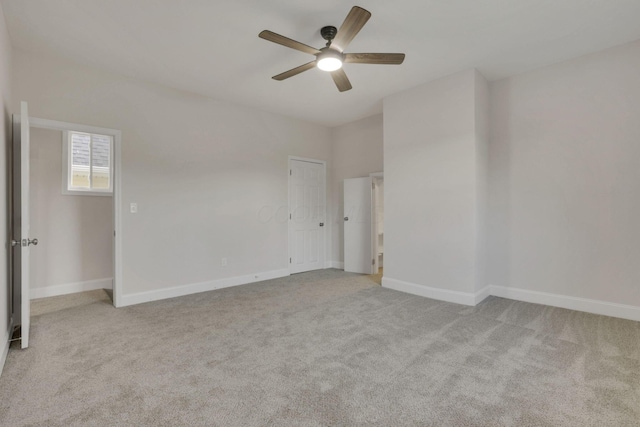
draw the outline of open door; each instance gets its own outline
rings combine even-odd
[[[344,180],[344,271],[365,274],[375,274],[375,259],[372,252],[372,190],[373,182],[371,177],[347,179]]]
[[[28,107],[26,102],[21,102],[21,116],[13,116],[13,121],[12,196],[12,258],[13,311],[14,324],[20,327],[21,348],[28,348],[30,321],[30,304],[29,257],[31,245],[37,245],[37,239],[31,240],[29,236],[30,228],[29,213],[29,127]]]

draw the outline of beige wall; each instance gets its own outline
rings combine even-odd
[[[287,219],[283,217],[264,217],[265,208],[287,207],[288,154],[331,162],[331,132],[329,128],[87,68],[16,51],[14,65],[15,99],[29,101],[31,116],[122,130],[122,201],[123,285],[124,296],[227,278],[288,269]],[[129,203],[138,203],[138,214],[129,214]],[[226,267],[221,266],[221,257],[229,259]]]
[[[376,115],[337,127],[332,129],[332,171],[331,183],[333,195],[332,200],[332,260],[338,264],[344,262],[343,247],[343,232],[344,228],[343,219],[343,180],[348,178],[365,177],[371,173],[383,171],[383,120],[382,115]]]
[[[328,194],[331,210],[327,259],[342,262],[342,180],[382,170],[384,152],[385,192],[385,276],[409,283],[472,295],[488,284],[640,306],[637,262],[640,237],[636,222],[640,205],[636,190],[640,175],[639,84],[640,41],[493,83],[489,92],[483,79],[472,69],[387,98],[384,104],[384,116],[374,116],[332,129],[66,63],[22,53],[14,54],[14,102],[28,100],[33,116],[121,129],[123,133],[123,238],[125,294],[150,291],[223,278],[287,268],[287,224],[282,219],[261,217],[260,213],[287,205],[287,154],[328,161]],[[139,214],[127,213],[130,202],[138,202]],[[221,268],[220,257],[227,257],[230,265]]]
[[[113,277],[112,249],[113,219],[112,196],[62,195],[62,131],[48,130],[32,128],[31,132],[30,167],[30,207],[31,235],[39,239],[39,244],[31,252],[31,279],[32,297],[37,296],[47,288]]]
[[[8,334],[10,311],[8,269],[8,243],[9,237],[7,233],[8,226],[7,222],[8,200],[7,187],[8,151],[11,141],[11,119],[12,109],[11,100],[12,50],[5,22],[5,18],[0,5],[0,102],[2,102],[2,114],[0,118],[0,139],[1,143],[0,154],[0,241],[2,242],[0,262],[0,340],[0,373],[4,364],[5,351],[8,347]]]
[[[479,122],[487,117],[477,113],[479,108],[488,109],[486,91],[478,88],[488,84],[475,70],[467,70],[388,97],[384,101],[385,234],[385,271],[383,285],[428,296],[460,302],[473,303],[473,294],[485,284],[479,283],[481,273],[478,256],[481,251],[482,222],[479,211],[482,204],[482,173],[487,172],[484,164],[486,156],[478,155],[485,150],[487,125]]]
[[[640,41],[632,43],[492,83],[492,137],[490,153],[490,204],[491,219],[489,234],[491,238],[490,280],[494,285],[630,305],[640,306],[640,227],[638,221],[640,212]]]

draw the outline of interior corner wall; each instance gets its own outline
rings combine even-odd
[[[12,105],[11,101],[12,71],[12,49],[1,4],[0,7],[0,100],[2,104],[2,115],[0,119],[0,139],[1,143],[0,156],[0,238],[2,255],[0,259],[0,341],[0,374],[4,365],[8,345],[11,310],[9,298],[8,253],[10,246],[7,242],[11,239],[8,234],[8,182],[9,152],[11,144],[11,123]]]
[[[288,155],[325,160],[331,168],[331,129],[326,127],[173,89],[52,58],[16,51],[14,55],[14,104],[23,100],[29,102],[30,114],[35,117],[122,130],[121,168],[123,305],[210,289],[219,283],[234,284],[288,274]],[[138,213],[129,213],[129,203],[137,203]],[[221,266],[222,257],[227,258],[227,266]],[[330,201],[331,189],[328,185],[327,194]]]
[[[478,204],[478,172],[476,110],[476,87],[479,80],[475,70],[468,70],[423,85],[384,99],[385,240],[385,270],[383,285],[401,290],[473,305],[477,286]]]
[[[62,131],[56,130],[33,128],[30,133],[30,218],[31,234],[39,240],[38,246],[31,251],[30,272],[31,299],[100,288],[110,289],[113,276],[113,197],[71,194],[62,194],[63,169],[62,152]]]
[[[476,228],[477,232],[476,249],[476,271],[475,292],[480,292],[490,284],[488,276],[488,233],[489,211],[488,203],[489,191],[489,185],[488,181],[489,173],[490,114],[490,96],[489,83],[482,74],[475,70],[475,108],[476,170]]]
[[[371,173],[383,172],[383,115],[379,114],[336,127],[332,129],[332,163],[331,178],[332,192],[331,215],[332,245],[332,265],[341,269],[344,261],[344,244],[343,199],[344,195],[343,188],[343,179],[366,177]]]
[[[640,58],[640,41],[621,46],[492,83],[491,87],[490,210],[490,280],[493,285],[534,295],[540,292],[569,297],[640,307],[640,225]],[[616,315],[621,306],[612,306],[608,314]]]

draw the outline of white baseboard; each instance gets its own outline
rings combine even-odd
[[[247,284],[289,276],[290,274],[288,269],[277,270],[227,278],[210,281],[191,284],[126,295],[122,295],[119,307],[121,307],[182,296]]]
[[[521,289],[508,287],[497,286],[491,285],[491,295],[526,302],[546,305],[597,314],[627,319],[636,321],[640,321],[640,307],[582,298]]]
[[[1,376],[6,361],[10,345],[10,341],[13,330],[13,319],[9,323],[8,329],[5,334],[2,346],[2,352],[0,355],[0,374]]]
[[[424,297],[450,302],[465,305],[473,306],[488,296],[489,287],[487,287],[477,293],[467,293],[458,291],[454,291],[420,285],[391,278],[383,277],[382,282],[383,287]]]
[[[344,270],[344,262],[336,261],[329,261],[331,262],[327,262],[327,267],[325,268],[332,268],[337,269]]]
[[[479,304],[481,302],[485,299],[492,295],[491,292],[491,286],[486,286],[486,287],[482,289],[475,294],[475,305]]]
[[[429,287],[385,277],[382,277],[382,287],[420,296],[464,305],[475,306],[490,295],[520,301],[539,304],[608,316],[640,321],[640,307],[582,298],[514,288],[491,285],[486,287],[475,293],[469,293]]]
[[[100,289],[112,289],[113,278],[103,278],[99,279],[86,281],[39,288],[34,288],[30,289],[30,300],[54,296],[64,295],[74,293]]]

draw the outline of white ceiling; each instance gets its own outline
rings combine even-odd
[[[352,121],[381,111],[382,99],[389,95],[451,73],[474,67],[491,80],[497,79],[634,40],[640,39],[640,0],[360,0],[349,2],[333,0],[1,0],[14,48],[53,56],[225,100],[332,126]],[[340,94],[329,75],[316,68],[282,82],[272,81],[271,76],[312,60],[312,56],[259,39],[257,34],[265,28],[315,47],[325,45],[318,31],[327,24],[339,27],[354,3],[369,10],[373,16],[348,48],[346,52],[404,52],[408,56],[401,66],[346,64],[345,69],[354,88]]]

